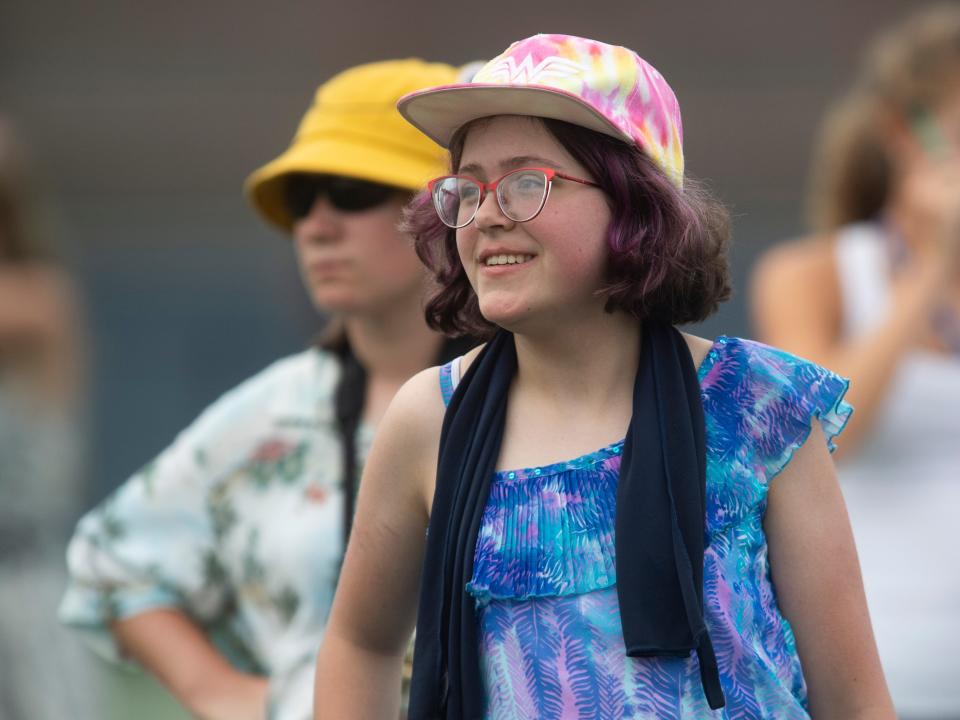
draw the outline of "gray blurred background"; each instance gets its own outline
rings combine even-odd
[[[745,299],[749,267],[764,246],[804,231],[802,200],[809,153],[818,118],[852,75],[851,65],[869,35],[922,4],[898,0],[771,2],[587,2],[530,0],[506,3],[392,3],[369,0],[260,3],[163,3],[0,0],[0,111],[11,117],[28,145],[45,186],[52,231],[80,285],[92,342],[87,499],[97,500],[157,452],[211,400],[276,357],[301,349],[320,324],[301,290],[287,242],[257,220],[240,193],[246,174],[285,148],[319,81],[348,66],[377,59],[414,56],[459,63],[492,56],[513,40],[537,32],[569,32],[631,47],[664,72],[682,102],[689,172],[706,180],[734,212],[736,298],[700,330],[707,334],[750,334]]]

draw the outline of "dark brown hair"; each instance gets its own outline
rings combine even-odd
[[[537,118],[549,132],[589,173],[606,195],[613,216],[606,232],[609,252],[605,284],[598,292],[606,298],[606,311],[624,310],[640,319],[656,319],[675,325],[705,320],[731,293],[726,253],[730,236],[729,216],[725,208],[689,178],[680,191],[641,150],[615,138],[559,120]],[[440,223],[428,193],[422,193],[405,209],[404,229],[413,235],[418,256],[434,274],[438,288],[426,304],[426,318],[430,327],[450,335],[471,334],[477,337],[489,336],[495,327],[481,316],[476,296],[459,259],[454,231]],[[450,143],[452,168],[456,173],[470,123],[459,130]]]

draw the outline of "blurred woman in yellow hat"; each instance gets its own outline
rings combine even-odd
[[[253,205],[267,221],[291,235],[304,284],[318,309],[332,315],[326,330],[314,347],[279,361],[223,396],[177,437],[174,443],[81,520],[68,552],[72,581],[60,610],[64,621],[82,630],[111,656],[133,658],[158,677],[190,712],[202,718],[300,720],[311,716],[313,661],[324,630],[353,513],[354,490],[376,426],[397,388],[416,371],[463,353],[466,341],[450,341],[427,327],[421,308],[428,280],[409,239],[396,228],[405,202],[446,164],[443,149],[403,121],[395,107],[398,97],[426,86],[454,82],[458,70],[446,65],[407,60],[368,64],[345,71],[321,86],[288,151],[250,176],[246,188]]]

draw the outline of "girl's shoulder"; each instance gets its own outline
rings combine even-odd
[[[446,365],[430,367],[417,373],[404,383],[393,398],[378,430],[378,435],[389,433],[410,444],[412,450],[425,446],[431,446],[438,441],[445,411],[445,404],[441,384],[442,373],[451,366],[451,362]]]
[[[449,405],[455,390],[461,379],[483,348],[485,344],[472,349],[463,355],[455,358],[439,368],[439,387],[444,406]]]
[[[432,505],[433,485],[444,417],[446,408],[440,389],[440,367],[431,367],[419,372],[404,383],[394,396],[379,424],[367,464],[364,477],[374,468],[371,477],[388,477],[392,483],[399,478],[412,478],[411,483],[402,483],[404,487],[416,488],[427,516]]]
[[[687,344],[693,360],[694,367],[701,368],[709,354],[716,344],[716,341],[705,338],[685,332],[680,332]]]
[[[486,345],[486,342],[472,349],[463,355],[447,364],[448,366],[455,367],[459,370],[461,376],[468,370],[470,366]]]

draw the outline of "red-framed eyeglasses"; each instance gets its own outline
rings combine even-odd
[[[456,229],[466,226],[474,219],[487,193],[493,191],[503,215],[515,222],[526,222],[536,217],[546,204],[554,179],[559,178],[593,187],[600,187],[597,183],[561,173],[549,168],[530,167],[513,170],[488,184],[466,175],[446,175],[430,181],[428,185],[435,208],[442,222],[449,227]]]

